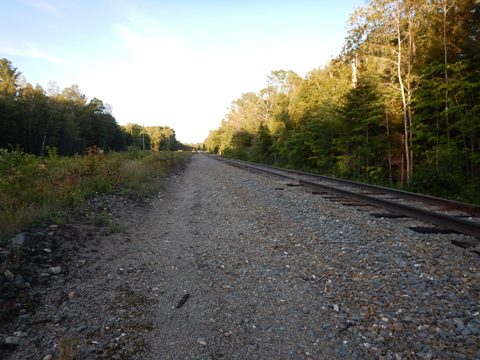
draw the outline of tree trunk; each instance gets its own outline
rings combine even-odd
[[[404,171],[405,173],[404,164],[404,155],[402,150],[401,159],[401,165],[400,172],[401,170],[400,177],[400,184],[402,188],[404,185],[404,178],[405,176]],[[404,142],[404,136],[402,136],[402,142]]]
[[[52,113],[51,113],[45,129],[44,136],[43,136],[41,148],[40,153],[41,157],[43,157],[45,156],[46,144],[46,140],[50,123],[51,122],[53,117]]]
[[[410,172],[411,168],[410,161],[410,153],[409,138],[410,138],[408,110],[406,95],[402,72],[402,41],[400,23],[401,14],[400,13],[400,6],[397,2],[397,11],[395,19],[396,23],[397,37],[398,46],[397,55],[397,73],[402,101],[402,109],[404,128],[404,140],[405,162],[406,172],[405,172],[407,184],[409,183],[411,174]]]
[[[387,147],[388,167],[388,173],[389,183],[391,184],[393,183],[392,168],[392,163],[391,148],[390,135],[389,122],[387,110],[385,109],[386,128],[387,136]]]
[[[468,151],[468,147],[467,138],[464,132],[462,131],[463,148],[464,154],[465,167],[465,171],[468,177],[470,177],[471,173],[470,168],[470,164]]]
[[[411,177],[413,174],[414,157],[413,150],[413,125],[412,100],[412,73],[413,59],[415,51],[413,39],[412,21],[412,17],[410,13],[408,15],[408,55],[407,74],[406,78],[407,82],[407,107],[408,111],[409,131],[409,151],[410,149],[409,158],[410,156],[409,162],[410,164],[409,173]]]
[[[448,86],[449,86],[448,63],[447,30],[447,14],[450,9],[454,6],[455,1],[454,0],[449,8],[448,5],[448,0],[444,0],[442,5],[443,17],[443,39],[444,61],[444,72],[445,90],[444,107],[444,111],[446,130],[447,137],[448,143],[450,140],[450,129],[448,112],[449,110],[449,100],[448,102],[449,95],[449,91]]]
[[[474,135],[471,135],[470,138],[470,149],[471,153],[470,160],[471,164],[472,172],[471,176],[472,180],[477,176],[476,168],[475,163],[473,159],[473,156],[475,152],[475,140]]]
[[[352,87],[355,88],[356,88],[358,80],[357,77],[357,69],[358,63],[357,65],[358,60],[358,56],[356,52],[352,61]]]
[[[408,138],[409,144],[409,148],[410,152],[409,155],[410,159],[409,160],[410,165],[409,172],[410,176],[413,175],[413,168],[414,162],[413,157],[414,159],[413,148],[413,130],[412,132],[413,126],[413,117],[411,103],[411,93],[409,90],[407,100],[408,111],[409,131],[409,140]]]
[[[437,101],[438,101],[436,93],[435,94],[435,110],[436,130],[436,138],[435,157],[435,170],[439,171],[438,170],[439,166],[439,146],[440,140],[439,142],[440,136],[440,122],[439,115],[437,109]]]
[[[367,179],[369,179],[369,127],[367,122],[366,131],[366,174],[365,174]]]

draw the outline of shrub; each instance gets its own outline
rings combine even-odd
[[[456,175],[454,173],[437,170],[418,169],[414,173],[407,188],[412,191],[444,197],[453,196],[457,194],[461,191],[462,184],[462,180]]]
[[[191,153],[183,152],[160,152],[140,151],[103,154],[97,148],[93,147],[88,150],[87,156],[62,157],[54,156],[43,158],[24,153],[19,150],[12,150],[0,149],[0,239],[20,230],[24,226],[42,217],[49,216],[64,207],[79,205],[84,199],[94,196],[99,193],[108,192],[121,188],[126,192],[133,192],[141,196],[147,195],[159,189],[161,178],[172,168],[186,161]]]

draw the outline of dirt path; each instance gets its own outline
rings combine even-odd
[[[158,306],[154,314],[155,325],[151,335],[151,349],[148,359],[210,359],[223,358],[236,359],[297,358],[305,356],[305,340],[308,309],[303,299],[298,299],[298,288],[290,284],[287,277],[284,282],[280,279],[287,269],[289,264],[280,264],[270,257],[273,250],[275,233],[268,235],[263,223],[259,223],[257,216],[271,216],[252,204],[232,181],[237,170],[202,156],[197,156],[182,178],[165,196],[162,202],[157,202],[147,222],[152,224],[136,235],[150,240],[150,251],[145,253],[146,261],[157,261],[160,265],[152,278],[152,285],[158,288]],[[190,296],[181,308],[177,309],[176,305],[186,293]],[[324,348],[324,355],[329,354]]]
[[[353,209],[310,194],[301,188],[290,187],[284,182],[251,174],[197,154],[182,174],[170,177],[160,195],[146,204],[126,203],[118,199],[110,200],[109,209],[125,231],[118,233],[104,233],[81,228],[80,246],[63,259],[64,275],[49,275],[50,281],[38,291],[40,305],[35,313],[26,312],[24,319],[8,330],[21,341],[14,352],[2,352],[7,359],[35,359],[69,353],[64,359],[133,359],[334,359],[480,358],[479,258],[449,244],[449,235],[415,235],[407,227],[413,220],[374,220],[367,209]],[[62,234],[72,230],[67,227],[54,230]]]

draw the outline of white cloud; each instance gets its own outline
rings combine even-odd
[[[180,140],[186,142],[203,141],[210,130],[218,127],[220,121],[226,113],[231,101],[235,100],[243,92],[260,90],[265,84],[265,79],[270,71],[280,69],[292,69],[302,75],[323,63],[317,60],[322,57],[314,48],[301,45],[240,49],[217,49],[213,51],[200,50],[183,39],[170,34],[159,25],[149,27],[150,32],[135,27],[117,26],[116,30],[128,54],[123,62],[115,62],[87,72],[80,77],[81,83],[87,94],[98,97],[112,105],[114,115],[120,123],[133,122],[148,125],[168,125],[175,129]]]

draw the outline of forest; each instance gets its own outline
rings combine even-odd
[[[94,146],[105,151],[122,151],[132,147],[145,150],[172,150],[185,149],[185,146],[176,140],[175,131],[169,127],[155,126],[145,126],[134,124],[120,126],[112,115],[110,106],[99,99],[93,98],[89,101],[76,84],[62,90],[54,83],[50,83],[47,92],[40,85],[34,86],[25,81],[16,67],[8,59],[0,58],[0,148],[14,149],[18,148],[28,153],[42,156],[50,154],[67,155],[86,154],[87,149]]]
[[[272,71],[267,78],[266,87],[257,92],[247,92],[234,101],[218,129],[211,131],[205,142],[208,151],[235,158],[398,187],[467,201],[480,202],[480,10],[480,2],[473,0],[371,0],[362,7],[356,9],[349,19],[348,32],[342,51],[325,66],[312,70],[304,77],[287,70]]]
[[[120,126],[112,115],[110,107],[97,98],[88,100],[75,84],[61,91],[53,82],[46,91],[38,85],[34,87],[23,79],[20,72],[6,59],[0,59],[0,242],[36,221],[62,222],[67,220],[61,218],[61,211],[68,207],[80,209],[85,200],[106,192],[139,197],[149,196],[160,188],[163,176],[188,160],[190,153],[171,150],[187,150],[190,148],[176,140],[174,130],[168,127],[131,124]],[[110,219],[104,214],[99,214],[109,223]]]

